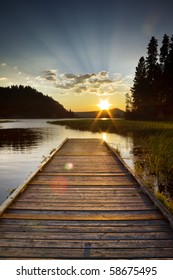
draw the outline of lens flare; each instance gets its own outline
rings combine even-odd
[[[67,178],[64,176],[59,176],[58,175],[57,180],[52,181],[50,185],[51,190],[52,192],[57,194],[60,195],[66,192],[67,192],[69,183]]]
[[[73,163],[69,162],[70,163],[66,163],[64,167],[66,171],[67,170],[68,171],[73,169],[74,166]]]

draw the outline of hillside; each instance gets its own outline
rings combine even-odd
[[[21,86],[14,86],[3,88],[5,87],[0,87],[0,118],[71,118],[76,117],[74,113],[65,109],[61,104],[50,97],[46,96],[34,89],[28,86],[25,87],[20,85]]]
[[[114,108],[109,110],[109,114],[106,110],[101,111],[103,112],[98,111],[84,112],[77,112],[75,113],[78,117],[83,118],[94,118],[98,116],[101,118],[105,117],[109,118],[110,116],[114,118],[124,118],[125,111],[124,113],[124,111],[117,108]]]

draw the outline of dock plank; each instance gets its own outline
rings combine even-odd
[[[118,226],[111,224],[113,225],[103,225],[99,224],[98,228],[94,225],[78,225],[70,224],[70,226],[67,222],[65,225],[61,224],[56,225],[48,223],[40,224],[39,224],[38,220],[36,225],[35,223],[29,225],[26,223],[19,226],[19,223],[13,224],[14,223],[9,223],[1,224],[0,232],[6,232],[4,231],[15,232],[25,232],[23,231],[30,232],[78,232],[83,233],[100,232],[104,233],[105,232],[119,232],[117,233],[126,232],[169,232],[167,231],[172,232],[171,228],[170,227],[159,225],[144,225]]]
[[[136,248],[130,249],[132,248],[116,249],[118,248],[112,249],[107,248],[105,249],[99,249],[101,248],[95,249],[89,248],[87,247],[83,249],[64,248],[61,250],[54,248],[18,248],[17,251],[15,246],[15,248],[6,248],[2,247],[1,254],[4,260],[10,257],[10,259],[49,259],[90,259],[146,259],[172,259],[172,248],[156,248],[158,247],[150,248],[140,248],[134,249]]]
[[[102,141],[98,139],[68,139],[37,172],[18,193],[17,197],[11,199],[11,201],[1,214],[0,221],[0,259],[105,259],[173,259],[173,231],[167,219],[143,190],[139,183],[109,147]]]
[[[136,248],[137,249],[146,248],[146,239],[136,240],[130,240],[130,242],[127,240],[109,240],[109,242],[106,241],[108,240],[95,240],[91,239],[83,240],[65,240],[59,239],[45,240],[39,239],[35,240],[17,239],[0,239],[0,246],[5,247],[10,246],[8,247],[30,248],[34,247],[35,248],[39,247],[40,248],[51,248],[55,249],[56,248],[60,250],[65,249],[73,248],[78,249],[89,247],[97,249],[98,248],[107,248],[112,249],[114,248],[119,249],[132,248],[132,249]],[[170,240],[160,239],[158,240],[147,240],[147,246],[150,248],[173,248],[173,240]]]
[[[121,214],[119,213],[106,213],[106,211],[102,213],[99,212],[94,214],[93,211],[89,213],[85,211],[83,214],[82,210],[80,213],[73,213],[74,211],[70,213],[66,214],[67,213],[57,213],[54,211],[47,211],[47,213],[41,213],[42,211],[39,213],[35,212],[32,209],[31,213],[26,213],[27,211],[21,213],[21,211],[19,214],[20,209],[17,213],[4,213],[1,218],[20,219],[33,219],[56,220],[54,219],[63,220],[114,220],[112,221],[121,220],[146,220],[150,219],[151,220],[160,219],[164,219],[164,217],[159,211],[153,212],[155,211],[148,211],[148,213],[143,213],[143,211],[139,211],[136,213],[131,213],[131,211],[127,211],[127,212]]]

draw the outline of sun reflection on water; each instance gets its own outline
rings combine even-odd
[[[105,132],[103,132],[102,136],[102,140],[105,141],[107,140],[107,136]]]

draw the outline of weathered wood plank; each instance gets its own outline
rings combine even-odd
[[[82,175],[87,174],[91,176],[91,174],[101,174],[114,175],[125,176],[126,174],[122,170],[115,166],[113,167],[112,168],[107,166],[107,168],[102,166],[102,167],[99,168],[99,166],[95,167],[94,165],[86,166],[81,167],[80,164],[82,164],[82,161],[79,165],[79,167],[71,167],[72,163],[67,163],[62,167],[63,168],[59,167],[59,164],[56,164],[50,168],[50,167],[46,169],[47,168],[44,168],[41,174],[44,175],[42,174],[48,175],[52,173],[52,175],[67,174],[69,173],[73,175],[74,174],[80,174]],[[57,171],[57,167],[58,165],[58,170]],[[109,166],[109,163],[108,164]]]
[[[95,169],[92,173],[90,172],[68,172],[70,171],[62,172],[51,172],[53,171],[45,172],[44,171],[40,172],[40,176],[45,176],[46,178],[50,178],[47,176],[75,176],[86,177],[86,176],[88,177],[93,176],[91,177],[96,176],[104,176],[118,178],[118,177],[122,178],[124,177],[129,178],[127,177],[131,178],[131,176],[127,176],[127,174],[118,172],[96,172],[96,170]]]
[[[25,194],[26,196],[24,197],[30,197],[35,196],[39,197],[43,196],[48,196],[52,195],[53,196],[60,195],[66,197],[78,197],[83,196],[93,197],[106,197],[110,198],[111,196],[115,198],[115,197],[122,198],[126,195],[126,192],[120,192],[113,190],[104,191],[104,190],[98,190],[92,191],[88,190],[75,190],[77,191],[67,188],[63,187],[59,188],[53,188],[53,190],[50,186],[50,188],[46,190],[47,189],[39,190],[41,189],[35,190],[31,190],[31,192]],[[135,198],[136,197],[140,197],[134,194],[136,193],[133,191],[127,191],[127,200],[129,195],[130,196]],[[142,195],[141,196],[142,198],[146,198],[146,196]]]
[[[119,201],[99,200],[100,199],[94,200],[94,198],[89,199],[89,198],[86,199],[84,198],[80,200],[75,200],[75,198],[72,202],[71,199],[65,199],[61,198],[57,200],[55,199],[50,200],[52,199],[45,201],[43,199],[43,207],[47,205],[53,204],[57,205],[62,206],[65,204],[70,204],[69,206],[73,205],[74,206],[81,205],[83,204],[84,206],[88,205],[92,206],[97,205],[108,207],[111,207],[111,205],[115,207],[118,206],[123,206],[127,205],[127,204],[120,200]],[[150,207],[153,207],[153,204],[149,203],[151,202],[139,201],[140,202],[133,200],[135,201],[129,201],[129,206],[132,207],[136,205],[137,206],[148,206],[148,209],[144,209],[146,210],[150,210]],[[42,198],[38,199],[33,199],[24,201],[20,201],[19,203],[23,203],[21,206],[23,207],[24,203],[27,205],[31,203],[31,205],[38,203],[38,204],[42,203]],[[9,209],[12,208],[20,206],[21,205],[19,204],[15,204],[19,201],[16,201],[14,205],[14,203],[9,206]],[[154,208],[155,209],[156,209],[155,205]],[[114,209],[109,209],[112,210]]]
[[[123,185],[107,185],[103,186],[99,184],[97,185],[74,185],[70,184],[69,186],[68,184],[68,190],[72,190],[89,191],[97,190],[98,191],[108,191],[110,190],[122,192],[124,191],[128,193],[128,191],[134,191],[134,193],[140,193],[141,195],[145,193],[143,192],[142,192],[137,184],[129,185],[128,184],[121,186]],[[48,182],[43,183],[45,184],[28,184],[29,190],[29,192],[33,190],[40,190],[44,189],[49,190],[51,186],[52,185]],[[61,188],[63,188],[63,186],[59,185],[61,186],[54,186],[60,189]],[[28,189],[26,189],[25,193],[27,193]]]
[[[116,249],[118,248],[112,249],[107,248],[105,249],[93,249],[89,247],[82,249],[76,249],[72,250],[71,248],[67,249],[62,249],[62,250],[50,248],[44,249],[46,248],[18,248],[18,250],[15,248],[5,248],[7,247],[1,249],[1,258],[7,257],[11,259],[13,257],[19,258],[19,256],[22,258],[33,258],[52,259],[89,259],[87,258],[96,259],[134,259],[139,259],[152,258],[154,259],[173,258],[173,248],[148,248],[126,249]]]
[[[78,189],[67,188],[67,190],[65,192],[63,186],[59,187],[58,187],[52,190],[50,186],[46,189],[43,188],[43,189],[38,188],[38,191],[37,189],[33,189],[28,192],[25,192],[21,194],[20,193],[20,198],[34,197],[38,197],[38,194],[44,196],[49,196],[54,195],[54,191],[55,193],[55,195],[61,192],[65,195],[70,197],[71,196],[75,197],[86,196],[86,195],[90,196],[102,197],[102,196],[106,198],[106,197],[111,199],[118,198],[116,197],[124,199],[124,196],[130,197],[134,198],[145,199],[149,201],[150,201],[146,195],[143,193],[142,195],[138,190],[132,189],[130,189],[126,191],[121,190],[117,190],[113,188],[111,189],[105,190],[97,189],[93,190],[89,189]],[[17,199],[16,197],[17,200],[19,197],[19,195]]]
[[[46,214],[39,213],[35,213],[32,211],[33,213],[5,213],[2,216],[2,218],[19,219],[35,219],[40,220],[38,219],[53,220],[57,219],[60,220],[140,220],[145,220],[149,219],[151,220],[160,219],[164,219],[164,217],[160,212],[152,213],[153,211],[148,212],[150,213],[143,214],[138,212],[139,213],[133,214],[128,213],[120,214],[107,214],[106,212],[102,214],[101,213],[95,214],[89,213],[85,215],[82,213],[77,214],[71,213],[71,215],[69,214],[57,214],[49,213],[50,211]]]
[[[57,197],[49,195],[50,196],[46,198],[46,196],[42,197],[32,197],[28,198],[26,197],[18,199],[17,198],[15,202],[30,203],[30,202],[33,203],[41,202],[45,204],[46,203],[66,203],[64,204],[71,203],[69,204],[78,203],[88,203],[93,204],[102,203],[106,206],[107,204],[112,205],[119,203],[120,204],[126,204],[121,196],[120,198],[114,197],[110,198],[108,197],[104,198],[106,197],[85,197],[87,196],[80,197],[82,196],[76,197],[69,197],[65,198],[61,196],[62,197]],[[137,205],[141,203],[141,205],[143,205],[142,203],[145,203],[145,205],[154,205],[145,198],[141,199],[140,197],[138,200],[138,198],[131,196],[133,197],[129,197],[128,202],[129,205],[135,204],[136,203]],[[14,204],[8,207],[14,206]]]
[[[122,228],[122,230],[125,228],[132,228],[135,226],[142,228],[143,226],[149,228],[152,226],[155,227],[160,226],[165,229],[171,229],[168,223],[165,219],[147,220],[92,220],[64,220],[41,220],[33,219],[35,220],[23,219],[24,220],[18,219],[3,219],[2,217],[1,221],[1,225],[9,225],[30,226],[41,226],[45,227],[58,226],[64,227],[73,226],[86,227],[91,226],[97,229],[98,228],[107,226],[111,227],[115,227]]]
[[[80,189],[78,189],[64,188],[63,186],[59,187],[56,187],[52,189],[50,185],[49,188],[45,189],[33,189],[28,192],[27,192],[23,194],[27,196],[44,195],[42,196],[46,195],[58,194],[58,192],[68,196],[73,195],[74,197],[76,193],[77,196],[84,195],[93,196],[93,197],[98,195],[101,196],[107,197],[111,197],[111,195],[118,196],[122,196],[124,197],[127,193],[127,196],[140,197],[146,197],[145,194],[142,194],[141,196],[140,192],[136,191],[133,189],[125,191],[118,190],[112,189],[105,190],[97,189],[99,190],[81,189],[81,192]]]
[[[65,203],[62,205],[54,203],[55,204],[45,204],[47,205],[40,203],[30,203],[30,205],[26,204],[22,205],[23,204],[13,205],[8,208],[11,209],[22,209],[41,210],[39,211],[46,210],[79,210],[83,211],[84,210],[88,211],[95,210],[103,211],[112,210],[130,210],[128,211],[135,210],[151,210],[156,209],[156,207],[152,205],[152,206],[145,205],[139,204],[141,205],[125,205],[127,204],[119,205],[107,205],[101,204],[103,205],[96,204],[95,206],[93,205],[87,204],[89,205],[78,204],[76,205],[74,204],[70,206]]]
[[[113,195],[112,193],[112,198],[110,198],[110,196],[98,193],[97,195],[96,193],[90,194],[85,193],[81,194],[75,193],[77,194],[71,193],[64,193],[62,189],[61,191],[57,191],[45,193],[39,193],[39,191],[37,195],[34,194],[22,197],[21,200],[28,201],[37,201],[41,200],[47,202],[50,200],[53,202],[54,201],[58,202],[59,201],[68,201],[72,200],[73,202],[84,201],[92,200],[97,202],[101,201],[100,202],[104,201],[111,202],[113,204],[119,201],[120,203],[123,202],[124,202],[123,197],[122,195]],[[146,202],[151,203],[144,197],[138,199],[138,197],[134,197],[133,195],[126,195],[128,201],[129,199],[129,202]],[[47,199],[46,197],[47,195]]]
[[[93,225],[88,226],[84,225],[68,225],[68,223],[67,223],[63,225],[52,225],[49,223],[41,224],[32,224],[28,225],[27,223],[23,225],[20,224],[16,222],[16,224],[1,224],[0,231],[1,232],[18,232],[20,236],[20,232],[54,232],[59,233],[59,232],[63,233],[68,232],[90,233],[95,232],[101,233],[108,232],[117,232],[121,233],[128,232],[134,232],[132,233],[139,232],[172,232],[172,229],[167,225],[168,226],[163,226],[157,225],[159,226],[148,225],[144,225],[136,226],[138,225],[123,226],[107,225],[109,226],[103,225],[99,225],[98,223],[98,226]]]
[[[33,202],[37,203],[38,201],[46,203],[52,202],[61,203],[77,203],[94,201],[97,203],[112,203],[112,205],[113,205],[119,202],[120,203],[122,204],[125,203],[122,196],[118,197],[116,196],[111,199],[112,198],[102,196],[96,197],[97,196],[78,195],[74,196],[54,195],[52,194],[53,197],[52,198],[50,194],[46,199],[46,195],[40,195],[39,198],[36,196],[26,197],[22,197],[21,200],[17,199],[16,201],[27,202]],[[140,203],[148,204],[149,205],[154,205],[150,202],[146,200],[148,199],[145,198],[141,199],[141,197],[138,201],[138,198],[131,196],[127,196],[128,199],[129,197],[129,204]]]
[[[55,194],[62,191],[63,194],[70,195],[74,195],[75,198],[75,194],[79,196],[86,195],[90,195],[94,196],[97,195],[111,198],[112,196],[116,197],[117,196],[121,196],[123,197],[127,195],[128,196],[147,198],[149,202],[150,200],[146,195],[146,194],[140,192],[140,190],[136,188],[130,188],[124,189],[112,187],[111,188],[103,186],[103,189],[99,188],[94,188],[93,186],[93,189],[89,187],[81,188],[77,186],[76,188],[70,187],[64,188],[64,186],[56,186],[55,185],[53,189],[51,185],[50,184],[47,188],[43,187],[36,188],[38,187],[31,188],[27,191],[21,194],[20,193],[20,197],[25,196],[35,196],[39,194],[40,195],[52,195],[55,191]]]
[[[77,165],[82,168],[82,167],[86,166],[88,167],[92,165],[93,165],[93,167],[97,168],[97,166],[100,168],[108,168],[108,165],[117,167],[118,168],[125,171],[126,170],[123,165],[121,165],[120,166],[119,161],[117,158],[113,158],[110,154],[105,156],[95,155],[94,156],[90,154],[90,156],[87,155],[87,156],[82,155],[78,156],[74,155],[68,156],[63,155],[63,156],[58,153],[57,152],[54,156],[54,157],[53,161],[49,161],[43,168],[44,169],[46,169],[50,167],[55,166],[57,167],[57,165],[64,168],[64,166],[66,163],[70,163],[70,162],[74,164],[74,168]],[[82,161],[82,166],[81,164]],[[88,159],[89,157],[89,161]]]
[[[112,248],[121,249],[135,249],[140,248],[138,249],[145,248],[143,249],[150,248],[168,248],[173,249],[173,240],[161,240],[163,239],[155,240],[130,240],[130,242],[127,240],[109,240],[109,242],[106,240],[89,240],[91,239],[85,240],[66,240],[58,239],[46,240],[38,239],[34,240],[22,239],[0,239],[0,246],[4,247],[19,248],[51,248],[55,249],[56,248],[62,250],[62,248],[64,249],[71,248],[76,249],[95,248],[99,249],[101,248],[105,248],[114,249]],[[147,241],[147,245],[146,247],[146,243]]]
[[[47,239],[74,240],[86,240],[90,239],[95,240],[108,240],[106,241],[113,240],[144,240],[158,240],[162,239],[169,240],[173,238],[173,232],[120,232],[101,232],[97,233],[93,232],[92,233],[88,232],[84,233],[85,232],[62,232],[64,233],[58,232],[41,232],[43,233],[37,232],[20,232],[20,239],[25,239],[29,240],[36,239]],[[17,232],[11,232],[3,233],[5,232],[0,232],[0,238],[7,239],[19,239],[19,233]]]
[[[109,193],[109,191],[116,193],[121,193],[125,194],[132,193],[138,195],[138,194],[147,196],[146,195],[146,194],[142,192],[141,191],[136,185],[123,185],[125,186],[117,185],[118,186],[114,185],[109,186],[105,185],[101,186],[95,185],[82,185],[84,186],[76,185],[68,185],[67,188],[68,186],[67,190],[73,192],[79,191],[84,192],[100,192]],[[47,184],[42,184],[44,185],[38,184],[40,185],[34,184],[28,184],[29,190],[27,189],[24,193],[28,194],[33,192],[40,191],[47,191],[51,190],[52,184],[49,184],[47,181]],[[64,185],[54,185],[54,188],[57,189],[63,189],[64,187]]]
[[[49,181],[49,185],[50,187],[53,186],[67,186],[67,187],[71,185],[76,186],[81,186],[82,184],[85,186],[94,185],[92,186],[97,186],[98,184],[101,186],[125,186],[127,185],[132,186],[134,185],[133,181],[129,180],[130,179],[125,178],[122,180],[118,179],[116,180],[113,178],[102,178],[102,180],[100,179],[101,177],[100,176],[87,178],[87,177],[81,178],[83,177],[76,178],[75,175],[72,179],[72,176],[63,176],[59,178],[54,177],[48,178],[38,178],[29,184],[34,184],[32,185],[38,184],[47,185]]]
[[[72,183],[76,181],[79,182],[81,181],[81,184],[86,181],[97,182],[101,185],[102,185],[100,178],[105,181],[105,183],[109,185],[109,182],[115,182],[115,184],[119,182],[120,184],[120,185],[125,183],[128,184],[134,184],[134,180],[130,177],[132,176],[121,176],[112,174],[108,175],[102,174],[103,175],[97,174],[91,175],[91,176],[87,174],[81,175],[83,174],[75,175],[76,174],[70,175],[66,174],[60,175],[49,175],[47,172],[46,175],[42,175],[41,172],[35,179],[34,177],[34,182],[39,184],[39,180],[41,182],[46,182],[46,181],[51,183],[52,181],[55,182],[63,182],[64,178]]]
[[[123,193],[124,195],[130,193],[132,193],[138,195],[145,195],[146,197],[146,194],[139,189],[136,185],[121,185],[123,186],[116,184],[118,185],[105,185],[101,186],[95,185],[82,185],[84,186],[76,185],[69,185],[67,186],[67,190],[70,192],[78,192],[76,191],[85,192],[101,192],[106,194],[108,193],[109,195],[109,191],[116,193]],[[24,193],[28,194],[36,192],[37,190],[41,192],[42,191],[49,191],[52,189],[52,185],[55,189],[63,189],[64,187],[64,185],[60,185],[50,184],[48,182],[44,184],[38,184],[40,185],[34,184],[30,184],[28,185],[29,189],[29,192],[27,189]]]

